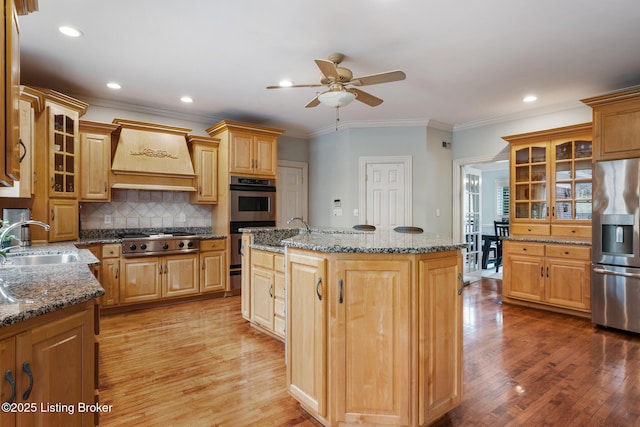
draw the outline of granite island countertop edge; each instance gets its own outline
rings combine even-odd
[[[67,242],[60,244],[37,245],[18,250],[12,256],[21,256],[36,253],[78,253],[78,262],[64,264],[33,266],[26,266],[6,265],[0,266],[0,277],[4,286],[3,290],[13,297],[23,300],[30,298],[31,302],[11,302],[3,296],[0,300],[0,327],[9,326],[48,313],[69,307],[104,295],[104,290],[90,270],[89,265],[99,264],[99,260],[88,250],[76,248],[73,243]]]

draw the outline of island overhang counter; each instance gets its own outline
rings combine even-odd
[[[285,248],[286,280],[286,353],[288,390],[308,412],[326,426],[373,425],[419,426],[428,425],[459,404],[462,394],[462,250],[467,245],[428,233],[416,234],[397,233],[392,230],[380,230],[372,233],[349,234],[303,233],[282,241]]]

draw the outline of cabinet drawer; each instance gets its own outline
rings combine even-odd
[[[284,266],[285,268],[284,261],[284,255],[278,254],[274,256],[274,267],[275,271],[284,273]]]
[[[115,244],[104,244],[102,247],[102,258],[115,258],[120,257],[121,253],[121,244],[117,244],[113,243]]]
[[[510,227],[510,234],[517,236],[526,236],[530,235],[535,236],[546,236],[550,235],[550,225],[546,224],[519,224],[513,223]]]
[[[257,266],[265,268],[273,271],[274,261],[274,255],[268,252],[257,250],[251,250],[251,263],[253,266]]]
[[[582,260],[589,261],[591,257],[591,249],[589,246],[567,245],[546,245],[546,256],[549,257],[566,258],[578,260]]]
[[[205,239],[200,241],[200,250],[203,251],[222,250],[226,248],[226,239]]]
[[[544,256],[544,244],[536,243],[520,242],[504,241],[504,251],[511,255],[515,254],[519,254],[537,256]]]
[[[592,227],[584,225],[551,225],[551,236],[567,237],[590,238],[592,234]]]

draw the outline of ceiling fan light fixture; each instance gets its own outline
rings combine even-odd
[[[354,93],[347,91],[327,91],[318,95],[318,99],[322,104],[330,107],[337,108],[346,106],[352,102],[356,97]]]

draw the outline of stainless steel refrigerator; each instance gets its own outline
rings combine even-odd
[[[639,237],[640,173],[640,158],[622,160],[595,162],[593,168],[593,242],[592,287],[591,294],[592,320],[595,324],[640,333],[640,241]]]

